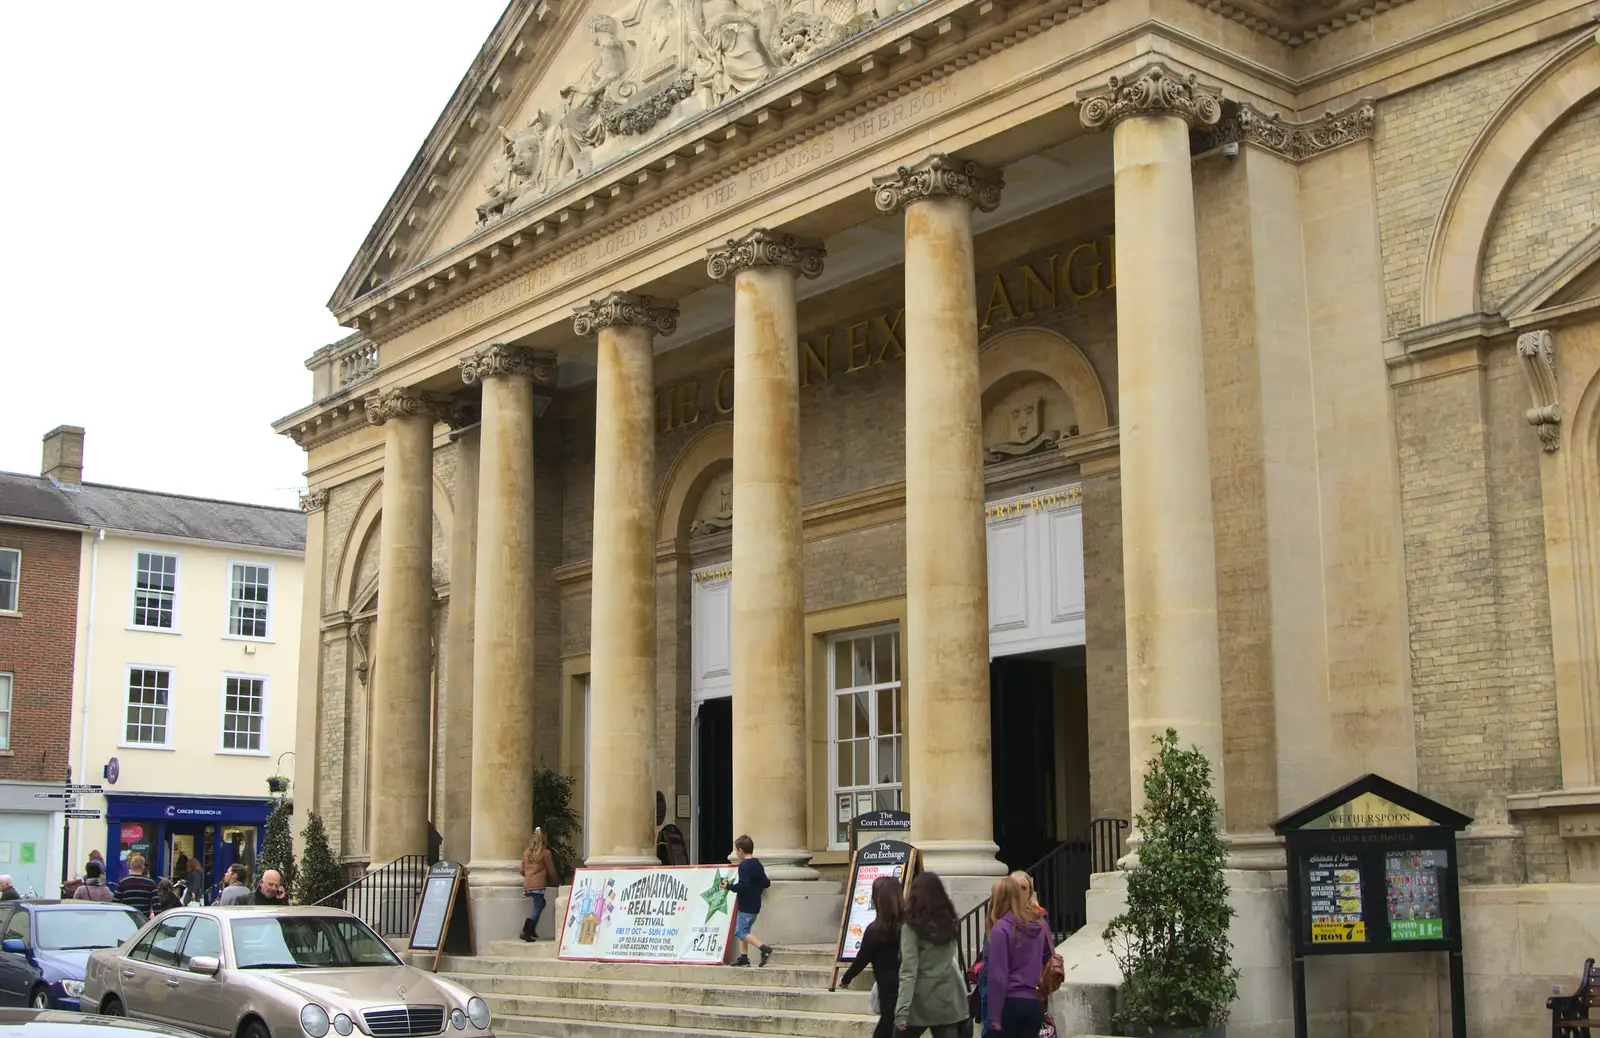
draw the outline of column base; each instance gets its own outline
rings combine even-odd
[[[610,855],[594,855],[584,861],[584,868],[614,868],[660,866],[660,860],[653,854],[639,854],[635,855],[617,854]]]
[[[485,954],[490,942],[517,938],[532,906],[531,900],[523,897],[523,883],[520,860],[489,860],[470,862],[468,879],[473,929],[476,948],[479,954]],[[547,906],[546,915],[552,914]]]
[[[769,878],[774,884],[785,881],[800,882],[809,882],[819,880],[820,874],[810,866],[811,853],[804,850],[781,849],[766,851],[757,846],[756,855],[760,860]],[[736,859],[730,857],[730,864],[736,866]]]

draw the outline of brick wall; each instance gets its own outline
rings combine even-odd
[[[0,524],[0,547],[19,549],[22,553],[17,615],[0,615],[0,671],[13,674],[9,751],[0,758],[0,780],[29,781],[63,781],[68,769],[81,544],[81,532]]]

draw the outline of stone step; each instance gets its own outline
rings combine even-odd
[[[771,965],[783,964],[795,968],[826,969],[833,967],[836,952],[834,945],[783,945],[776,948]],[[490,941],[485,951],[490,956],[512,958],[547,959],[552,960],[557,957],[557,945],[555,941],[523,942],[519,940]]]
[[[444,974],[449,979],[465,986],[489,1001],[498,1011],[500,999],[571,1000],[594,1002],[631,1002],[716,1007],[788,1014],[792,1012],[868,1014],[869,979],[853,990],[830,992],[819,989],[745,984],[707,985],[629,979],[492,976],[465,974]],[[504,1011],[509,1015],[518,1015],[508,1004]]]
[[[737,986],[780,987],[807,990],[826,989],[831,975],[828,969],[785,967],[776,959],[767,968],[738,968],[718,966],[586,962],[530,957],[475,957],[443,956],[439,964],[440,971],[461,975],[469,989],[482,977],[586,979],[672,983],[724,988]]]
[[[681,1038],[726,1038],[730,1034],[766,1036],[779,1035],[789,1038],[857,1038],[870,1032],[877,1019],[871,1015],[800,1012],[759,1012],[750,1010],[643,1003],[585,1003],[555,1000],[505,999],[488,995],[496,1031],[526,1035],[558,1035],[564,1038],[638,1038],[665,1032]]]

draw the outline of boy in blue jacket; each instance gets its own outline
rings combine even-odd
[[[741,942],[741,955],[730,965],[738,967],[750,967],[749,950],[752,945],[760,950],[759,966],[764,967],[768,962],[774,949],[772,945],[764,944],[752,935],[752,928],[761,909],[762,892],[771,885],[761,862],[754,855],[754,840],[748,835],[741,835],[735,841],[735,850],[738,861],[737,879],[733,881],[722,880],[723,888],[737,893],[734,937]]]

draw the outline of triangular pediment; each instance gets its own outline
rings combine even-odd
[[[1600,306],[1600,227],[1598,227],[1560,258],[1531,280],[1506,303],[1500,312],[1509,323],[1522,324],[1546,311],[1575,308],[1586,308],[1586,304]]]
[[[440,252],[493,227],[680,127],[839,45],[915,0],[513,0],[356,256],[329,305],[335,310]]]

